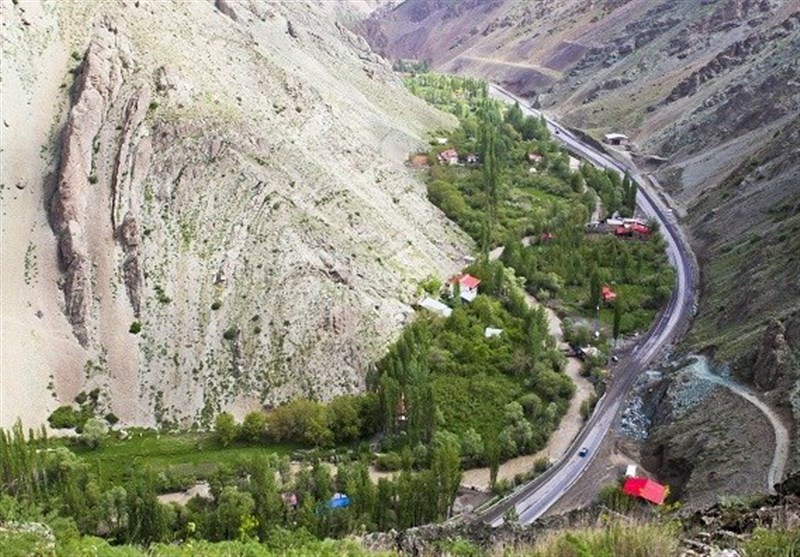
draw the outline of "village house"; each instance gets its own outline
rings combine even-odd
[[[436,314],[446,318],[452,314],[452,309],[445,304],[437,300],[435,300],[429,297],[426,297],[420,301],[418,305],[423,308]]]
[[[491,338],[502,335],[503,329],[488,327],[485,328],[484,337],[487,338]]]
[[[629,138],[623,134],[617,133],[609,133],[604,135],[604,142],[610,145],[626,147],[629,146]]]
[[[601,294],[603,302],[608,302],[616,300],[617,295],[608,285],[604,285],[601,290]]]
[[[630,224],[624,224],[616,226],[614,233],[619,237],[630,237],[647,238],[651,233],[650,228],[637,222]]]
[[[454,296],[455,290],[455,285],[458,284],[460,288],[460,297],[465,301],[470,302],[474,300],[478,293],[478,287],[481,281],[477,278],[468,274],[462,274],[451,277],[448,281],[448,291],[451,297]]]
[[[459,162],[459,157],[458,152],[454,149],[448,149],[438,154],[438,159],[441,164],[448,165],[455,165]]]

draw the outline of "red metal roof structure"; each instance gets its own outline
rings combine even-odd
[[[459,279],[460,284],[464,287],[468,289],[472,289],[477,288],[481,281],[477,278],[473,276],[468,274],[463,274]]]
[[[448,284],[452,285],[456,283],[460,284],[462,288],[473,289],[477,287],[482,281],[478,278],[468,274],[458,274],[453,276],[448,280]]]
[[[651,232],[650,228],[646,226],[639,223],[632,223],[631,227],[634,233],[642,235],[649,235]]]
[[[646,478],[637,477],[627,478],[624,484],[622,490],[626,494],[644,499],[655,504],[662,505],[669,491],[668,487]]]
[[[616,299],[617,295],[607,284],[602,287],[602,298],[604,302],[612,301]]]

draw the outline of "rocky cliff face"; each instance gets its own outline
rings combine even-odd
[[[691,509],[699,509],[712,504],[725,496],[742,496],[763,493],[767,487],[767,472],[774,454],[774,432],[764,415],[751,404],[727,389],[723,382],[729,381],[729,370],[722,366],[716,366],[702,358],[680,364],[673,369],[668,369],[661,380],[646,390],[644,407],[652,427],[641,449],[642,465],[670,487],[671,496]],[[720,378],[722,384],[708,380],[710,375]],[[705,408],[713,408],[713,412],[705,412]],[[720,420],[719,416],[728,416],[727,420]]]
[[[176,3],[141,1],[114,3],[3,3],[3,106],[34,107],[47,117],[28,121],[42,130],[36,138],[21,137],[25,118],[6,118],[3,136],[3,426],[22,413],[28,423],[43,419],[54,404],[68,402],[80,391],[100,387],[107,407],[128,423],[207,423],[221,408],[241,412],[297,396],[328,397],[361,389],[367,368],[410,317],[416,283],[429,274],[447,275],[469,248],[466,239],[426,200],[424,187],[407,172],[402,162],[430,128],[454,123],[407,94],[386,63],[316,3],[235,1]],[[49,383],[53,397],[34,397],[30,409],[16,402],[35,380]],[[32,355],[11,378],[5,370],[20,367],[6,343]],[[8,192],[25,170],[28,187]],[[63,85],[43,87],[51,74]]]
[[[791,416],[795,425],[800,423],[800,312],[796,312],[783,321],[773,320],[765,330],[759,347],[752,362],[741,366],[745,373],[752,373],[748,378],[756,387],[765,392],[767,397],[777,406],[783,409],[787,416]],[[794,470],[800,469],[800,453],[796,449],[790,456],[789,467]],[[794,427],[793,447],[800,447],[800,427]]]

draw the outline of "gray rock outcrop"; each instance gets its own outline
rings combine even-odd
[[[76,85],[76,99],[63,133],[60,160],[58,186],[51,205],[51,222],[59,240],[59,256],[64,272],[63,288],[65,300],[65,310],[78,340],[85,348],[89,344],[92,326],[93,284],[94,278],[90,257],[86,226],[92,210],[89,204],[98,180],[95,156],[95,141],[106,118],[109,106],[115,99],[121,87],[127,59],[127,47],[117,43],[115,31],[101,27],[88,49]]]

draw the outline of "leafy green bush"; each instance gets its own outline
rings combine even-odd
[[[129,332],[132,334],[136,334],[140,333],[142,329],[142,325],[139,321],[135,321],[130,325]]]
[[[390,452],[379,455],[376,459],[375,464],[378,469],[382,471],[399,471],[402,467],[402,458],[397,452]]]
[[[48,418],[48,423],[55,429],[73,429],[80,425],[82,417],[80,411],[75,410],[72,406],[66,405],[57,408]]]
[[[753,532],[751,538],[746,541],[744,545],[745,554],[749,557],[779,557],[777,556],[794,557],[800,555],[800,529],[787,529],[781,528],[769,529],[761,527],[757,527]]]
[[[598,502],[613,510],[621,513],[625,513],[629,512],[637,506],[637,500],[623,492],[620,485],[617,482],[603,486],[598,494]]]
[[[591,528],[555,531],[543,537],[533,549],[522,549],[515,555],[535,557],[582,557],[586,556],[601,557],[629,556],[648,557],[661,557],[680,554],[680,540],[677,524],[638,524],[627,521],[615,521],[603,526]]]

